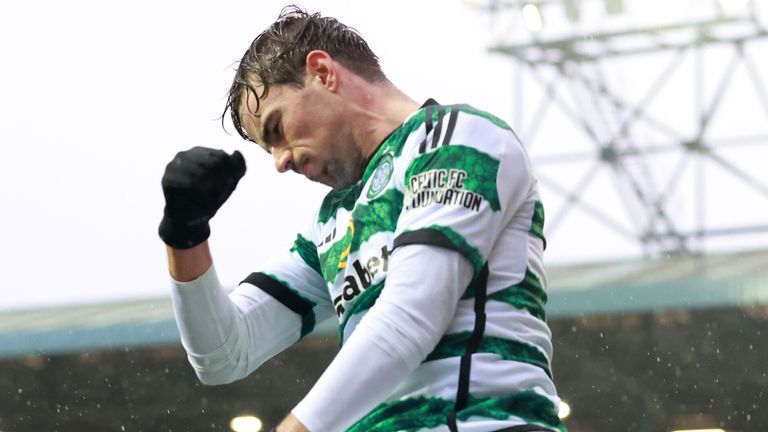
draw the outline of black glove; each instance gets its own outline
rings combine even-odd
[[[174,248],[181,249],[191,248],[205,241],[210,235],[209,221],[229,197],[246,171],[245,161],[241,153],[237,151],[230,155],[223,151],[199,146],[178,153],[167,165],[161,182],[166,202],[163,218],[159,226],[159,235],[166,244]]]

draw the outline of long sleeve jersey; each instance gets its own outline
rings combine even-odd
[[[340,352],[309,394],[292,412],[313,431],[496,430],[519,425],[535,425],[547,430],[566,431],[557,414],[558,398],[551,373],[552,336],[545,321],[546,279],[542,263],[544,214],[528,159],[516,135],[504,121],[467,105],[440,106],[430,100],[387,137],[372,156],[360,181],[350,187],[329,192],[307,230],[298,235],[293,246],[247,277],[233,293],[225,295],[212,269],[195,282],[175,284],[173,299],[184,345],[201,381],[221,384],[245,377],[261,363],[311,332],[319,322],[335,317],[338,321]]]

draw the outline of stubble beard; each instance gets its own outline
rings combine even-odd
[[[336,155],[327,162],[325,173],[328,180],[328,185],[337,190],[343,189],[355,184],[361,179],[362,173],[365,166],[365,159],[359,151],[354,151],[350,154],[346,154],[343,158]]]

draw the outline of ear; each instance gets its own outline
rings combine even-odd
[[[316,80],[324,87],[333,92],[338,88],[339,70],[336,63],[327,52],[320,50],[313,50],[307,54],[306,61],[306,77],[307,81]]]

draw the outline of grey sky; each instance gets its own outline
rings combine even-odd
[[[278,175],[264,152],[223,131],[218,120],[232,76],[232,64],[238,60],[252,39],[277,17],[284,1],[236,1],[206,2],[164,1],[106,2],[77,0],[65,2],[42,1],[4,3],[0,8],[0,38],[4,64],[0,84],[0,168],[3,238],[2,256],[3,278],[0,309],[167,295],[168,283],[164,248],[155,231],[164,206],[159,181],[167,161],[178,151],[198,144],[245,152],[249,170],[234,195],[214,219],[211,243],[220,277],[229,284],[239,281],[278,248],[288,247],[326,191],[296,175]],[[303,6],[338,18],[358,29],[381,58],[389,78],[418,100],[432,96],[446,103],[463,100],[507,115],[511,106],[497,95],[510,92],[506,76],[511,62],[485,54],[487,34],[482,24],[485,18],[456,1],[393,1],[378,9],[366,2],[306,1]],[[439,19],[428,17],[437,5],[442,11]]]
[[[0,83],[0,203],[0,226],[4,227],[0,309],[109,301],[169,294],[164,246],[155,233],[164,206],[159,181],[166,163],[176,152],[197,145],[244,151],[249,170],[237,190],[213,221],[211,243],[219,275],[229,285],[242,279],[278,248],[289,247],[298,229],[304,227],[327,190],[293,174],[277,175],[269,157],[260,149],[224,132],[218,120],[233,73],[232,68],[252,39],[276,18],[284,1],[225,1],[216,2],[158,1],[109,2],[78,0],[64,1],[5,2],[0,8],[0,49],[3,61]],[[308,9],[336,17],[359,30],[380,57],[388,78],[417,100],[433,97],[444,103],[467,102],[512,122],[513,61],[486,51],[492,40],[489,18],[458,0],[365,2],[317,0],[300,3]],[[573,259],[596,249],[583,238],[589,227],[572,239],[550,246],[548,259],[552,262]]]

